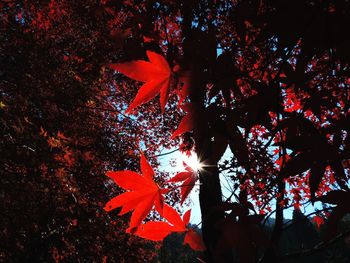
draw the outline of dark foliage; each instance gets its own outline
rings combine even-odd
[[[23,260],[46,260],[53,257],[58,260],[94,260],[135,261],[150,260],[152,252],[143,248],[140,240],[124,233],[124,220],[113,222],[100,208],[113,196],[113,190],[103,174],[107,170],[138,170],[139,149],[143,150],[153,166],[157,168],[156,155],[164,149],[179,145],[182,152],[194,151],[205,166],[196,174],[188,171],[185,184],[179,186],[184,200],[198,178],[200,186],[199,197],[201,207],[203,240],[207,248],[203,258],[207,262],[278,262],[310,255],[347,237],[350,230],[340,228],[339,223],[349,211],[350,125],[350,67],[350,35],[347,28],[350,23],[350,2],[345,0],[329,1],[257,1],[253,0],[233,1],[210,0],[162,1],[127,0],[123,1],[7,1],[0,3],[1,35],[1,96],[0,101],[1,123],[1,194],[4,201],[1,238],[8,241],[0,253],[4,259]],[[332,205],[317,212],[317,222],[326,221],[327,227],[321,241],[314,238],[314,232],[304,226],[297,231],[309,232],[305,242],[312,247],[305,251],[299,243],[300,253],[284,254],[281,242],[286,225],[282,218],[286,208],[300,209],[309,204]],[[157,176],[151,184],[155,192],[166,187],[166,176]],[[262,227],[274,213],[275,219],[271,233],[267,235]],[[221,180],[223,175],[230,186],[229,196],[223,197]],[[157,224],[169,229],[175,225],[183,232],[192,233],[181,223]],[[180,201],[176,191],[168,191],[167,201]],[[133,115],[124,115],[128,105]],[[229,148],[232,158],[223,154]],[[160,104],[155,97],[160,93]]]

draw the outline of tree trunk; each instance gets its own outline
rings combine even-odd
[[[212,144],[209,124],[208,123],[206,114],[203,114],[204,108],[204,94],[202,94],[205,89],[204,77],[200,71],[201,65],[197,65],[193,72],[192,79],[192,86],[194,90],[190,95],[191,103],[193,104],[195,115],[195,122],[194,137],[196,149],[196,153],[199,159],[205,166],[199,171],[200,181],[200,188],[199,197],[202,219],[202,231],[205,244],[207,248],[206,257],[206,262],[215,262],[213,255],[219,237],[216,228],[217,222],[224,218],[224,213],[220,212],[214,212],[214,208],[217,208],[222,202],[222,195],[217,162],[212,160]]]
[[[182,7],[183,19],[183,24],[182,31],[185,38],[184,45],[184,66],[191,71],[190,84],[190,100],[193,106],[193,110],[195,113],[195,118],[194,137],[197,156],[204,166],[199,173],[200,181],[200,189],[199,198],[202,220],[202,229],[203,239],[207,249],[205,253],[205,262],[215,262],[214,253],[219,236],[216,227],[217,222],[224,218],[224,212],[213,212],[213,208],[218,207],[222,202],[222,195],[219,177],[219,173],[216,161],[212,161],[212,144],[210,130],[206,114],[204,114],[205,104],[205,97],[207,73],[202,70],[207,67],[206,62],[207,54],[198,53],[199,43],[208,44],[203,40],[195,38],[192,29],[192,16],[190,4],[185,0]],[[216,55],[216,46],[214,44],[212,51]]]

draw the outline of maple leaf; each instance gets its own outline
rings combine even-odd
[[[104,207],[105,211],[110,211],[116,208],[120,207],[122,208],[118,215],[122,215],[131,211],[134,210],[131,217],[128,231],[133,232],[137,226],[138,227],[154,206],[155,206],[158,211],[162,211],[163,207],[163,199],[162,192],[153,180],[154,172],[150,165],[143,154],[141,154],[141,159],[140,163],[142,175],[132,171],[128,171],[107,172],[107,176],[114,180],[114,182],[122,188],[128,191],[111,199]]]
[[[173,208],[166,204],[164,204],[163,210],[159,212],[164,218],[166,218],[168,222],[156,222],[152,221],[141,225],[134,234],[143,238],[154,241],[160,241],[164,239],[168,235],[173,232],[182,232],[186,231],[186,226],[189,222],[189,218],[190,210],[185,213],[184,220],[182,220],[179,214]]]
[[[195,171],[189,166],[184,162],[183,163],[186,171],[181,172],[176,175],[172,178],[167,181],[170,182],[183,182],[180,187],[181,187],[181,204],[182,204],[189,194],[193,188],[198,178],[197,172]]]
[[[314,221],[318,229],[320,228],[320,226],[324,224],[324,220],[323,217],[319,216],[315,216],[314,218],[313,216],[313,221]]]
[[[164,112],[166,103],[169,97],[170,81],[172,73],[171,69],[167,61],[163,56],[151,51],[146,51],[149,61],[145,61],[141,60],[133,61],[122,63],[114,64],[110,64],[111,68],[120,72],[132,79],[146,83],[141,86],[136,96],[132,102],[129,106],[126,112],[127,113],[131,111],[135,108],[149,101],[155,97],[160,92],[160,99],[161,109],[164,114]]]
[[[190,229],[186,234],[184,240],[184,244],[188,244],[192,249],[198,251],[202,251],[206,250],[204,243],[200,235],[192,229]]]
[[[177,129],[175,130],[171,136],[171,139],[173,139],[178,136],[187,132],[191,131],[194,127],[194,120],[195,120],[194,116],[194,112],[192,108],[192,104],[191,103],[187,104],[180,107],[187,113],[182,119]]]
[[[186,228],[190,220],[191,210],[188,210],[183,216],[183,218],[181,218],[174,208],[164,203],[164,207],[160,214],[169,222],[155,222],[151,221],[141,225],[134,234],[138,236],[149,240],[156,241],[160,241],[173,232],[185,232],[184,244],[187,244],[194,250],[202,251],[205,250],[205,246],[200,235],[193,230],[194,229]]]

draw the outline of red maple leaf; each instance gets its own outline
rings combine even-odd
[[[206,249],[201,236],[196,232],[192,229],[189,229],[186,234],[184,240],[184,244],[188,244],[192,249],[198,251],[202,251],[206,250]]]
[[[314,221],[318,229],[320,228],[320,226],[324,224],[324,221],[323,217],[316,215],[317,216],[313,217],[313,221]]]
[[[181,187],[181,204],[182,204],[193,188],[198,178],[197,172],[194,170],[184,162],[183,163],[186,171],[181,172],[172,178],[167,181],[170,182],[183,182],[180,187]]]
[[[186,226],[189,222],[190,210],[186,212],[182,220],[180,216],[173,208],[166,204],[165,203],[162,211],[160,214],[169,222],[155,222],[153,221],[140,225],[135,233],[138,236],[149,240],[158,241],[162,240],[168,235],[172,232],[186,232]]]
[[[172,139],[184,133],[191,131],[194,127],[194,120],[195,120],[194,116],[194,112],[192,108],[193,108],[191,103],[181,106],[181,108],[187,113],[182,119],[178,127],[173,133],[171,137],[171,139]]]
[[[141,223],[144,218],[149,214],[154,205],[158,211],[162,211],[164,198],[161,190],[153,180],[154,172],[152,168],[145,158],[143,154],[141,154],[141,161],[140,163],[142,175],[132,171],[128,171],[107,172],[107,176],[114,180],[114,182],[122,188],[128,191],[111,199],[104,207],[105,211],[110,211],[116,208],[120,207],[122,208],[118,215],[122,215],[131,211],[134,210],[131,217],[129,232],[133,232]]]
[[[133,101],[129,106],[126,112],[130,112],[135,108],[149,101],[155,97],[160,92],[160,101],[162,112],[164,112],[165,106],[168,99],[170,86],[170,81],[172,73],[171,69],[167,61],[163,56],[151,51],[146,51],[149,61],[145,61],[141,60],[126,62],[127,63],[110,64],[111,68],[120,72],[133,79],[138,81],[145,82],[139,90],[136,96]]]
[[[156,222],[152,221],[141,225],[134,234],[138,236],[149,240],[156,241],[160,241],[173,232],[185,232],[184,244],[188,244],[193,250],[197,250],[202,251],[206,249],[203,242],[201,236],[192,229],[186,227],[189,223],[190,219],[191,210],[188,210],[183,216],[183,218],[181,218],[174,208],[164,203],[164,208],[160,214],[169,222]]]

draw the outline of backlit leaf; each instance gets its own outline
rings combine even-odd
[[[147,55],[150,62],[146,61],[134,61],[122,63],[115,64],[111,64],[110,67],[137,81],[146,82],[139,90],[136,96],[132,102],[129,106],[126,112],[130,112],[137,107],[153,99],[156,95],[160,93],[160,101],[162,112],[164,112],[166,103],[168,99],[169,93],[170,84],[170,80],[172,72],[166,60],[163,56],[151,51],[147,51]]]

